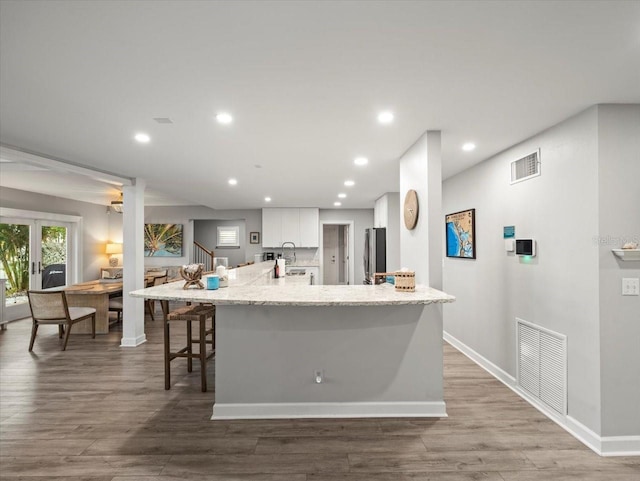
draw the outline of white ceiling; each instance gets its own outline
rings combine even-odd
[[[2,1],[0,8],[0,142],[121,176],[144,178],[150,190],[179,203],[199,204],[217,208],[255,208],[264,206],[263,197],[272,196],[272,206],[332,206],[338,192],[348,192],[343,208],[369,208],[383,192],[398,190],[398,158],[426,130],[442,130],[443,176],[452,175],[596,103],[640,103],[640,1],[503,2],[293,1],[226,2],[222,1]],[[10,172],[2,162],[2,186],[38,191],[38,172]],[[378,124],[375,116],[382,108],[394,111],[397,120],[389,127]],[[218,111],[230,111],[235,122],[225,127],[213,119]],[[132,140],[136,132],[147,132],[153,139],[145,146]],[[364,168],[353,166],[353,157],[364,154],[371,162]],[[472,154],[459,149],[468,140],[479,146]],[[58,196],[74,196],[72,187],[63,184]],[[153,117],[171,117],[173,125],[157,124]],[[356,181],[355,187],[342,187],[347,177]],[[239,179],[236,188],[226,184],[230,176]]]

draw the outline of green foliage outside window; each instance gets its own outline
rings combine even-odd
[[[30,242],[30,225],[12,224],[0,224],[0,262],[7,279],[6,290],[7,296],[24,295],[29,288],[30,277],[29,270],[30,254],[29,250]],[[48,226],[42,226],[42,267],[54,264],[66,264],[67,251],[66,240],[67,231],[66,227]]]
[[[8,296],[23,293],[29,288],[29,225],[7,224],[0,224],[0,260],[7,279],[7,285],[6,292]]]

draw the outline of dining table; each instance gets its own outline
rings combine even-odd
[[[96,334],[105,334],[109,332],[109,298],[122,296],[123,284],[122,279],[100,279],[74,284],[64,288],[69,306],[74,307],[91,307],[96,309]],[[72,334],[84,334],[91,333],[91,320],[86,320],[76,324],[73,329]],[[145,285],[150,285],[155,276],[151,275],[145,275]]]

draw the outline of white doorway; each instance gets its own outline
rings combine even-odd
[[[322,221],[320,232],[320,277],[325,285],[354,285],[354,260],[353,221]]]

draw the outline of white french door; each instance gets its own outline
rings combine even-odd
[[[30,316],[27,295],[27,290],[41,290],[58,289],[68,285],[72,268],[71,261],[75,256],[71,254],[74,247],[71,234],[73,224],[52,220],[0,217],[0,276],[6,279],[4,322]]]

